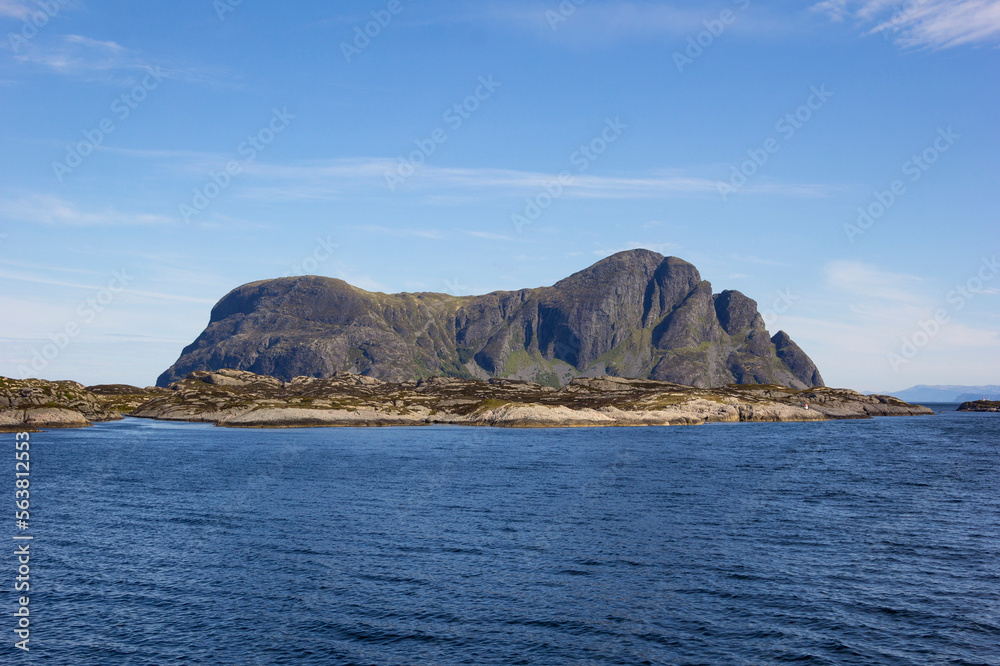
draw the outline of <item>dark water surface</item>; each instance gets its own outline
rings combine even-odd
[[[515,430],[444,428],[232,430],[131,420],[84,430],[49,432],[32,436],[32,649],[26,660],[62,664],[615,663],[1000,664],[1000,415],[949,413],[928,417],[806,424],[743,424],[631,429]],[[2,435],[9,458],[13,479],[13,435]],[[26,659],[7,644],[0,660]],[[10,555],[0,565],[12,580],[15,565]],[[13,618],[1,631],[12,641]]]

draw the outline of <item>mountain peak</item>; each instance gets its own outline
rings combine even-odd
[[[782,332],[770,339],[755,302],[737,291],[725,291],[715,296],[692,263],[638,248],[613,254],[549,287],[458,298],[442,294],[372,294],[337,279],[313,276],[253,282],[231,291],[214,307],[209,327],[158,380],[162,387],[194,371],[233,368],[289,380],[296,376],[327,377],[346,371],[390,381],[406,381],[437,375],[486,379],[493,377],[528,379],[555,386],[564,385],[575,377],[604,375],[655,379],[702,387],[763,383],[805,388],[823,384],[818,371],[803,351]]]

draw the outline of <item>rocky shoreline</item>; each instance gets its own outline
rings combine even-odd
[[[1000,412],[1000,401],[977,400],[978,401],[963,402],[956,411],[962,412]]]
[[[845,389],[820,388],[800,390],[770,385],[751,385],[704,389],[644,379],[605,377],[576,379],[560,389],[524,381],[503,379],[481,381],[444,377],[398,383],[383,382],[370,377],[343,373],[324,380],[300,376],[289,382],[238,370],[221,370],[217,372],[195,372],[165,388],[113,385],[86,387],[75,382],[0,379],[0,431],[36,430],[40,428],[77,428],[129,416],[166,421],[206,423],[235,428],[285,428],[342,426],[453,425],[533,428],[610,426],[691,425],[715,422],[812,421],[932,414],[932,410],[886,396],[867,396]]]
[[[0,431],[84,426],[129,416],[167,421],[212,423],[219,426],[256,428],[451,425],[506,427],[560,427],[696,425],[711,422],[786,422],[933,414],[932,410],[887,396],[866,396],[850,390],[823,388],[800,390],[771,385],[749,385],[704,389],[658,381],[612,377],[580,378],[559,389],[525,381],[498,379],[481,381],[442,377],[393,384],[364,376],[343,373],[327,379],[300,377],[288,382],[243,371],[223,370],[216,372],[195,372],[165,388],[140,388],[122,385],[86,387],[73,382],[59,382],[0,380]]]
[[[120,420],[123,414],[107,401],[77,382],[65,381],[53,382],[33,379],[23,380],[14,380],[0,377],[0,432],[36,431],[41,428],[74,428],[87,427],[97,422]]]

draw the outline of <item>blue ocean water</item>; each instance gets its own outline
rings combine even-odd
[[[696,427],[541,430],[446,428],[239,430],[132,420],[82,430],[46,432],[32,436],[32,650],[25,656],[4,645],[0,659],[59,664],[411,664],[415,663],[616,664],[1000,664],[1000,417],[950,412],[935,416],[805,424],[721,424]],[[0,575],[14,578],[14,557],[0,558]],[[13,479],[13,435],[0,435],[10,455]],[[9,628],[0,627],[12,645],[13,615],[4,612]]]

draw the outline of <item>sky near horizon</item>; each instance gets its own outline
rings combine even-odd
[[[433,291],[462,295],[548,285],[619,250],[643,247],[693,262],[716,291],[735,288],[757,301],[772,334],[782,328],[815,360],[829,385],[887,392],[918,384],[995,384],[1000,382],[1000,231],[997,194],[1000,184],[1000,0],[832,0],[798,3],[728,0],[718,2],[350,0],[340,2],[0,0],[0,375],[106,383],[151,384],[205,328],[212,305],[233,288],[250,281],[305,273],[335,277],[376,292]]]

